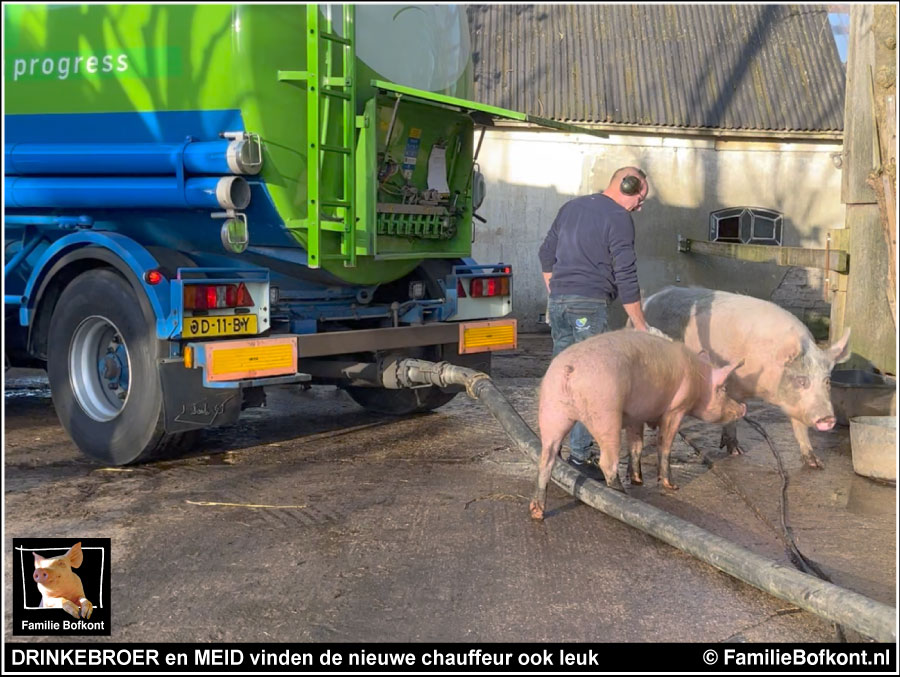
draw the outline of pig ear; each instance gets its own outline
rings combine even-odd
[[[78,542],[68,551],[64,557],[68,560],[72,568],[77,568],[81,566],[83,559],[83,554],[80,542]]]
[[[712,376],[711,378],[713,387],[716,388],[723,386],[728,378],[733,372],[744,364],[744,360],[742,359],[737,363],[721,367],[712,371]]]
[[[785,337],[783,342],[776,352],[775,357],[776,363],[781,366],[785,366],[794,360],[802,351],[802,347],[798,338],[792,332]]]
[[[39,566],[40,562],[45,558],[36,552],[33,552],[34,559],[35,563],[35,566]]]
[[[846,361],[850,358],[849,339],[851,329],[848,327],[845,331],[842,337],[828,348],[826,350],[826,354],[833,363],[841,363]]]

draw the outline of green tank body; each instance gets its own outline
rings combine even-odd
[[[350,16],[343,5],[192,5],[5,5],[6,109],[7,143],[32,142],[49,115],[74,134],[73,142],[148,142],[213,137],[217,122],[231,114],[261,145],[263,163],[247,214],[251,245],[277,241],[272,230],[287,230],[291,242],[308,251],[310,268],[320,267],[349,284],[377,284],[400,278],[428,258],[461,258],[471,253],[473,121],[463,112],[405,97],[395,109],[396,95],[373,86],[374,79],[460,98],[471,96],[472,72],[465,10],[451,6],[358,5]],[[108,114],[134,116],[135,124],[109,129]],[[356,130],[351,144],[345,141],[347,130]]]

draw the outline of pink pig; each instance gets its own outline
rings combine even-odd
[[[726,395],[724,383],[737,364],[717,369],[679,343],[645,333],[626,329],[594,336],[569,347],[553,359],[541,384],[539,399],[539,419],[542,449],[536,488],[530,507],[532,518],[543,519],[546,489],[554,463],[564,439],[577,420],[585,425],[601,448],[600,465],[608,486],[623,491],[617,472],[619,457],[621,430],[625,426],[630,450],[629,473],[633,484],[642,484],[640,457],[643,445],[643,425],[659,426],[658,446],[659,478],[667,489],[678,489],[671,479],[669,457],[674,437],[685,414],[713,423],[726,423],[742,417],[747,408]]]
[[[715,359],[723,361],[744,361],[730,381],[730,394],[740,401],[756,397],[781,408],[790,418],[803,461],[811,468],[822,468],[825,464],[813,453],[808,431],[811,426],[822,432],[832,429],[836,422],[830,396],[830,374],[834,365],[850,359],[849,327],[838,341],[825,348],[819,348],[807,327],[793,314],[771,302],[748,296],[695,287],[667,287],[646,299],[643,310],[647,320],[673,338],[683,341],[692,350],[705,351]],[[736,422],[724,427],[721,445],[734,455],[744,453],[738,443]]]
[[[81,567],[83,559],[80,541],[61,556],[50,558],[45,558],[34,552],[35,568],[33,577],[42,595],[41,607],[57,607],[63,609],[75,618],[89,619],[93,610],[93,605],[85,596],[81,580],[71,569]]]

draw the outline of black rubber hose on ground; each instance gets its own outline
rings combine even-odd
[[[896,642],[896,609],[884,604],[765,558],[648,504],[620,493],[588,478],[564,463],[555,463],[551,478],[560,487],[583,502],[629,525],[639,529],[763,591],[881,642]],[[483,403],[523,453],[537,466],[542,449],[539,439],[486,374],[446,363],[430,363],[419,360],[407,360],[406,374],[412,382],[445,386],[453,384],[464,385],[469,395]],[[529,513],[523,509],[523,520]]]

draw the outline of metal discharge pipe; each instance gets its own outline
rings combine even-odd
[[[182,161],[185,173],[198,175],[258,174],[262,163],[256,156],[253,144],[245,139],[181,143],[102,143],[96,144],[68,143],[50,144],[30,143],[10,144],[5,147],[6,175],[42,175],[46,176],[67,175],[175,175]]]
[[[880,642],[896,642],[896,609],[789,567],[776,563],[652,506],[622,494],[586,477],[564,463],[555,463],[552,474],[553,481],[568,493],[604,513],[643,531],[755,587],[806,610],[855,630]],[[464,385],[471,398],[482,401],[522,452],[538,465],[542,448],[539,439],[486,374],[444,362],[436,363],[407,358],[395,364],[393,371],[401,384]]]
[[[187,178],[183,191],[176,177],[21,177],[7,176],[4,180],[5,203],[7,208],[170,208],[245,209],[250,201],[250,187],[246,180],[237,176]]]

